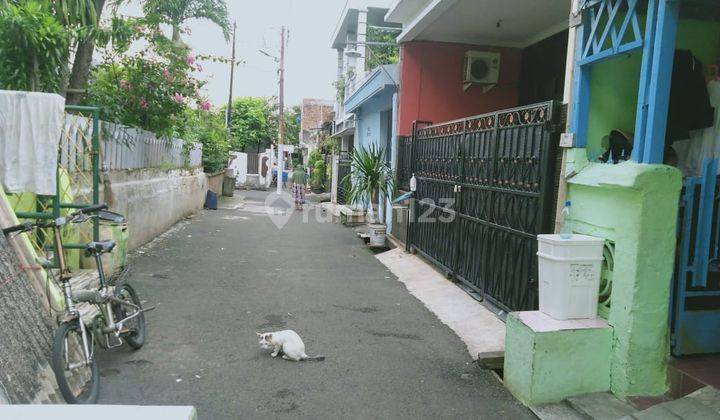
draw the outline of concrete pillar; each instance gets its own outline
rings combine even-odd
[[[367,9],[358,10],[357,35],[357,50],[359,54],[356,64],[356,72],[359,79],[364,77],[366,70],[366,54],[368,53],[366,44],[367,36]]]
[[[345,49],[339,48],[335,51],[337,51],[337,67],[336,82],[339,83],[343,79],[344,75],[345,57],[344,53]],[[343,106],[340,100],[336,98],[334,107],[336,120],[341,120],[344,113]]]
[[[345,74],[346,82],[345,97],[347,98],[354,88],[354,83],[358,78],[358,58],[359,54],[357,42],[357,34],[349,33],[346,36],[347,49],[345,53]]]
[[[392,104],[391,127],[390,126],[391,134],[391,150],[388,152],[391,153],[391,167],[393,171],[397,171],[398,153],[399,149],[398,128],[398,123],[399,95],[397,92],[393,94]],[[388,210],[385,216],[385,222],[388,228],[388,233],[392,233],[392,205],[391,200],[387,199],[386,205]]]
[[[617,396],[662,395],[666,390],[666,362],[669,355],[669,326],[668,315],[672,275],[675,257],[677,213],[682,180],[681,173],[675,168],[662,165],[651,165],[626,162],[618,165],[590,164],[569,180],[569,198],[572,202],[572,227],[575,232],[605,238],[614,248],[614,263],[611,299],[608,321],[613,329],[613,345],[611,359],[611,389]]]

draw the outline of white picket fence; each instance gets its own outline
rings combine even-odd
[[[101,161],[103,170],[123,170],[147,168],[167,168],[197,167],[202,165],[202,145],[195,142],[186,157],[183,153],[184,140],[174,139],[157,138],[154,133],[144,130],[107,122],[101,121],[100,126]],[[88,170],[90,166],[90,155],[92,134],[93,130],[92,119],[76,115],[66,114],[64,133],[60,142],[60,164],[71,172]]]

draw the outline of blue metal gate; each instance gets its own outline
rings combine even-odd
[[[672,353],[677,356],[683,355],[720,352],[720,214],[718,184],[718,160],[706,160],[702,177],[692,177],[686,178],[681,199],[678,226],[678,248],[673,291],[671,329],[672,327]]]

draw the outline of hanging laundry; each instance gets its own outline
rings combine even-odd
[[[699,176],[702,174],[703,164],[706,159],[711,159],[720,158],[720,81],[713,80],[708,83],[707,88],[710,104],[715,107],[713,123],[711,127],[699,130],[690,131],[688,140],[677,142],[672,145],[679,157],[679,167],[686,176]]]
[[[7,193],[31,192],[41,195],[55,195],[58,154],[58,145],[62,134],[64,119],[64,98],[56,94],[0,90],[0,182]]]
[[[711,104],[706,84],[703,63],[688,50],[675,50],[667,127],[666,143],[669,144],[675,141],[690,138],[688,132],[713,126],[714,120],[714,110]]]

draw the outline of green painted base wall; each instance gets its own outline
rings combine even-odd
[[[504,365],[504,381],[507,388],[522,402],[527,405],[534,405],[561,401],[570,396],[610,390],[610,367],[612,340],[611,327],[576,330],[569,330],[546,332],[535,332],[521,321],[518,313],[512,313],[507,317],[505,358]]]
[[[569,198],[573,203],[572,226],[575,232],[604,238],[615,243],[615,265],[608,321],[614,331],[611,364],[611,390],[621,397],[640,395],[659,395],[666,391],[666,360],[669,354],[669,336],[668,313],[672,272],[674,266],[676,223],[682,175],[676,168],[660,165],[644,165],[627,162],[619,165],[585,164],[584,169],[571,167],[570,172],[578,172],[569,182]],[[582,159],[577,159],[570,166],[583,164]]]
[[[43,211],[38,205],[38,197],[35,193],[25,193],[19,194],[8,194],[7,197],[11,207],[16,212],[30,212]],[[61,202],[66,203],[70,203],[74,202],[74,198],[70,178],[66,170],[62,168],[58,172],[59,176],[60,196]],[[62,233],[63,243],[71,243],[76,244],[80,242],[81,238],[80,230],[87,229],[88,225],[70,225],[63,228]],[[66,259],[66,263],[69,268],[75,270],[80,269],[81,251],[69,249],[65,251]],[[59,213],[63,216],[70,214],[73,210],[65,209]],[[52,213],[52,207],[45,210]],[[86,234],[85,237],[90,238],[90,234]]]

